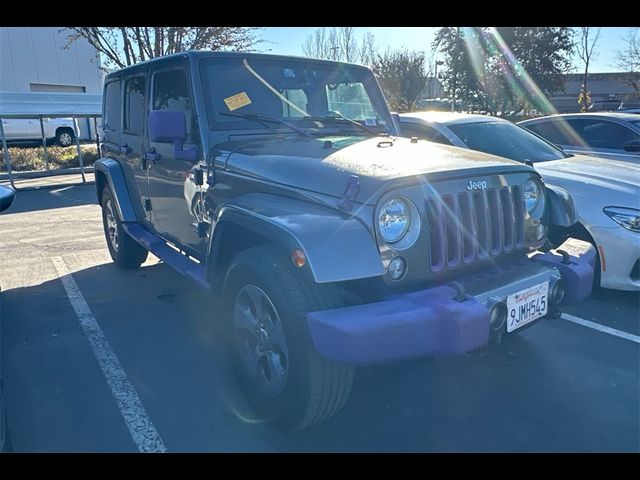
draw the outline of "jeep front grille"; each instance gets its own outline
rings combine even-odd
[[[524,218],[525,214],[523,196],[520,188],[516,186],[493,188],[471,193],[465,191],[457,195],[445,194],[441,198],[429,196],[426,200],[427,222],[429,230],[430,252],[430,266],[432,271],[436,272],[507,253],[522,246],[524,242]]]

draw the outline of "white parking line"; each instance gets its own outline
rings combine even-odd
[[[564,312],[561,316],[562,319],[599,331],[640,344],[640,336],[639,336],[625,332],[609,327],[590,321],[565,313]]]
[[[70,302],[78,318],[80,324],[98,362],[107,383],[115,398],[122,416],[133,440],[140,452],[167,452],[165,445],[146,411],[133,386],[130,382],[116,355],[109,344],[77,285],[62,257],[58,256],[50,258],[61,280]]]

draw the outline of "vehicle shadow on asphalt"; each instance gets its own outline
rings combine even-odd
[[[633,408],[633,368],[623,380],[611,378],[606,369],[619,370],[619,358],[607,356],[594,360],[594,346],[577,337],[568,343],[564,330],[578,328],[566,322],[545,319],[525,332],[507,335],[501,344],[493,344],[465,355],[406,361],[388,365],[360,367],[357,372],[350,400],[336,416],[317,427],[298,432],[282,431],[254,417],[240,392],[227,361],[218,299],[200,291],[161,262],[147,265],[137,270],[123,270],[110,263],[72,272],[74,278],[163,437],[170,451],[338,451],[342,452],[383,451],[637,451],[637,412],[626,411]],[[58,278],[37,285],[3,291],[3,358],[12,362],[28,362],[20,340],[25,337],[40,344],[38,355],[54,368],[66,330],[56,327],[54,337],[50,331],[61,319],[87,349]],[[13,403],[39,404],[43,398],[24,398],[39,388],[30,384],[25,392],[10,392]],[[6,390],[12,389],[11,381],[23,368],[7,376]],[[64,352],[73,356],[74,343],[66,341]],[[17,450],[23,448],[19,432],[15,436]],[[596,341],[621,341],[599,336]],[[635,345],[621,344],[621,352]],[[48,350],[46,342],[58,347]]]
[[[613,302],[617,304],[639,307],[640,305],[640,291],[624,291],[599,288],[593,290],[590,298],[599,301]]]
[[[17,191],[15,199],[11,207],[2,214],[3,217],[13,214],[86,205],[93,204],[97,204],[96,190],[94,185],[89,184],[80,186],[59,186],[26,191]]]
[[[620,387],[584,362],[586,372],[564,365],[563,353],[558,353],[530,338],[529,331],[507,337],[501,345],[491,345],[465,355],[410,361],[389,365],[362,368],[358,372],[350,401],[336,417],[312,430],[287,434],[272,432],[272,441],[283,451],[341,451],[456,452],[636,451],[638,446],[638,414],[628,396],[638,398],[633,392],[633,371],[625,380],[629,383],[624,395],[620,394]],[[586,359],[590,348],[584,345]]]

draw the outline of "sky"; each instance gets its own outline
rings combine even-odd
[[[354,27],[358,38],[368,30],[375,36],[376,44],[381,51],[389,47],[393,49],[404,47],[414,50],[431,50],[431,44],[437,27]],[[302,46],[308,35],[314,32],[318,27],[265,27],[261,32],[261,38],[266,41],[257,47],[260,51],[278,54],[303,55]],[[599,53],[596,59],[592,61],[589,69],[591,73],[609,72],[618,71],[614,65],[615,51],[622,48],[624,44],[622,38],[628,31],[630,27],[602,27],[597,49]],[[577,73],[582,68],[581,61],[574,55],[574,64]]]

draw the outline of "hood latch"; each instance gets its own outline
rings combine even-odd
[[[338,208],[344,211],[349,212],[353,209],[353,203],[356,197],[360,191],[360,183],[358,175],[351,175],[345,187],[343,195],[341,199],[338,203]]]

